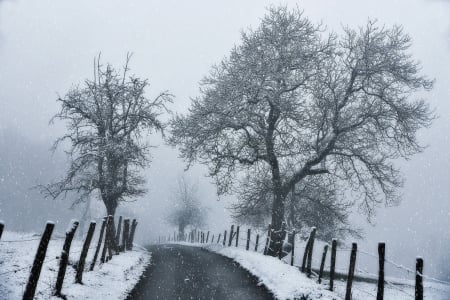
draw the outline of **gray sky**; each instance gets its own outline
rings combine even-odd
[[[28,138],[41,141],[49,141],[62,132],[63,126],[48,127],[48,121],[58,108],[55,101],[57,93],[64,94],[72,84],[80,83],[92,74],[93,59],[101,50],[103,60],[120,67],[129,51],[134,53],[131,65],[133,73],[149,79],[152,85],[148,91],[151,96],[166,89],[177,96],[173,110],[183,113],[189,105],[191,97],[198,95],[198,82],[208,71],[211,65],[220,61],[239,40],[241,29],[257,25],[267,6],[277,1],[229,1],[176,1],[172,0],[150,1],[42,1],[7,0],[0,3],[0,128],[15,128]],[[447,152],[450,147],[449,133],[450,115],[450,1],[416,0],[306,0],[302,1],[288,1],[289,5],[298,5],[313,21],[322,21],[330,29],[339,31],[342,24],[353,26],[362,25],[370,18],[376,18],[387,25],[402,24],[413,39],[413,55],[423,63],[423,72],[436,80],[435,90],[425,95],[440,117],[431,128],[420,133],[422,142],[430,146],[426,152],[400,164],[407,180],[403,193],[403,203],[398,207],[380,210],[375,220],[376,226],[369,226],[356,213],[353,221],[366,227],[366,240],[360,242],[361,248],[375,253],[377,241],[387,241],[387,254],[404,264],[413,267],[415,256],[422,255],[425,259],[425,270],[434,275],[450,274],[450,259],[450,161]],[[184,165],[177,157],[177,151],[162,144],[156,137],[154,142],[161,146],[152,153],[154,161],[148,172],[150,194],[144,200],[127,206],[140,216],[142,227],[152,238],[162,232],[161,216],[177,176],[183,172]],[[214,188],[204,176],[204,168],[196,166],[189,174],[200,186],[200,194],[205,203],[211,207],[211,227],[218,230],[228,226],[226,200],[217,201]]]

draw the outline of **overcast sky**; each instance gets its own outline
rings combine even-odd
[[[239,40],[241,29],[257,25],[267,6],[278,2],[257,0],[197,1],[111,1],[48,1],[0,0],[0,128],[16,128],[27,138],[49,142],[64,131],[61,124],[49,127],[48,121],[58,108],[55,101],[58,93],[63,94],[72,86],[92,76],[93,58],[102,51],[102,60],[118,67],[122,65],[128,52],[134,53],[131,64],[132,72],[151,81],[150,96],[167,89],[177,97],[172,110],[183,113],[189,105],[191,97],[198,95],[198,82],[208,71],[211,65],[220,61]],[[361,248],[375,253],[377,241],[387,241],[387,253],[405,265],[413,267],[415,256],[422,255],[425,259],[425,270],[434,275],[450,274],[450,164],[448,152],[450,148],[449,132],[450,116],[450,1],[416,0],[376,0],[371,1],[351,0],[307,0],[287,2],[292,6],[297,5],[304,10],[306,15],[316,22],[322,21],[331,30],[340,31],[341,25],[362,26],[370,17],[388,25],[401,24],[413,39],[412,53],[423,64],[423,73],[436,79],[435,90],[421,96],[426,97],[440,117],[436,120],[431,129],[420,132],[420,141],[430,146],[424,153],[400,164],[407,180],[403,193],[403,203],[398,207],[379,210],[373,227],[356,214],[352,221],[366,228],[366,239],[360,242]],[[142,219],[141,237],[154,237],[163,231],[161,216],[176,178],[183,172],[184,165],[177,157],[177,151],[166,146],[155,138],[155,143],[161,146],[153,152],[153,164],[147,172],[150,192],[146,199],[128,206]],[[204,176],[204,168],[196,167],[189,173],[193,182],[198,182],[202,199],[211,209],[211,228],[222,229],[229,223],[226,200],[217,201],[214,188]]]

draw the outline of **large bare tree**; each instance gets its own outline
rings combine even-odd
[[[143,185],[145,181],[139,172],[150,163],[149,152],[150,146],[145,140],[147,132],[163,132],[164,125],[159,119],[160,114],[166,109],[166,104],[172,101],[172,96],[165,91],[152,100],[146,96],[146,89],[149,85],[148,80],[129,75],[129,56],[122,72],[117,71],[109,64],[104,67],[100,64],[99,59],[94,63],[94,78],[86,80],[83,85],[74,87],[63,97],[57,98],[62,108],[52,120],[61,120],[67,124],[67,133],[56,140],[54,147],[69,145],[67,152],[70,163],[69,168],[65,176],[60,180],[44,187],[44,193],[53,198],[73,192],[77,195],[75,203],[85,201],[93,191],[98,191],[109,215],[114,215],[120,202],[136,198],[145,192]]]
[[[239,45],[233,48],[230,55],[212,69],[211,73],[202,80],[200,96],[194,99],[188,114],[176,116],[173,120],[171,143],[180,147],[182,156],[190,163],[198,161],[209,166],[210,175],[216,179],[219,193],[233,192],[243,177],[256,175],[268,169],[272,184],[273,196],[271,211],[271,223],[276,232],[280,229],[285,216],[286,199],[292,188],[310,176],[331,174],[348,185],[363,211],[370,216],[378,204],[396,202],[398,198],[396,191],[403,183],[394,161],[399,158],[407,158],[423,149],[417,141],[416,134],[418,130],[431,124],[433,116],[425,101],[412,98],[414,92],[431,89],[433,82],[420,74],[420,66],[409,54],[411,40],[399,25],[388,29],[370,20],[365,27],[356,29],[344,28],[342,34],[325,34],[321,27],[313,24],[298,9],[290,10],[285,7],[274,7],[269,9],[258,28],[244,32]],[[275,237],[269,254],[277,255],[281,246],[280,237]]]

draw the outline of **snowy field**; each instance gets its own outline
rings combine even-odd
[[[96,265],[93,272],[85,271],[83,275],[83,285],[74,284],[75,272],[74,268],[69,265],[67,269],[62,292],[69,299],[124,299],[129,291],[134,287],[150,260],[150,253],[136,245],[133,250],[113,256],[112,260],[102,265]],[[40,235],[10,232],[4,232],[0,242],[0,299],[21,299],[23,294],[40,238]],[[38,284],[35,299],[61,299],[52,296],[53,289],[55,284],[59,263],[59,256],[65,239],[54,235],[50,242],[46,257]],[[69,258],[70,263],[74,264],[78,260],[81,250],[83,241],[74,239]],[[88,268],[93,257],[98,236],[94,235],[86,262],[86,268]]]
[[[346,279],[335,279],[335,292],[331,294],[328,290],[329,281],[325,277],[322,284],[318,284],[316,279],[311,280],[297,269],[301,264],[305,243],[299,239],[296,240],[296,253],[293,267],[289,265],[291,258],[290,254],[281,261],[275,258],[262,255],[263,248],[261,241],[265,241],[265,236],[261,237],[258,251],[245,251],[246,239],[242,236],[239,241],[239,247],[235,248],[235,239],[230,247],[223,247],[221,243],[217,244],[215,240],[213,244],[186,243],[182,244],[202,247],[233,259],[255,276],[279,299],[296,299],[305,294],[310,299],[345,299]],[[399,276],[392,267],[387,264],[386,269],[385,299],[392,300],[414,299],[414,284],[413,275],[407,273],[405,278],[388,276],[392,274]],[[450,285],[433,282],[424,278],[424,298],[431,300],[450,300]],[[376,299],[377,287],[376,282],[364,282],[354,280],[352,294],[352,300],[365,300]],[[371,265],[366,264],[362,256],[370,254],[359,251],[355,275],[371,279],[376,279],[376,269],[371,269]],[[345,247],[338,247],[336,269],[338,273],[346,274],[349,253]],[[317,240],[313,256],[313,269],[318,269],[324,243]],[[329,251],[324,269],[329,271]],[[250,248],[254,250],[255,244],[251,241]]]

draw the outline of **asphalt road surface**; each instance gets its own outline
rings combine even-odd
[[[237,299],[241,300],[250,299],[254,300],[263,299],[275,299],[264,286],[258,286],[258,280],[232,260],[200,248],[177,245],[159,245],[148,247],[152,254],[151,263],[144,273],[142,278],[128,297],[127,300],[150,299]]]

